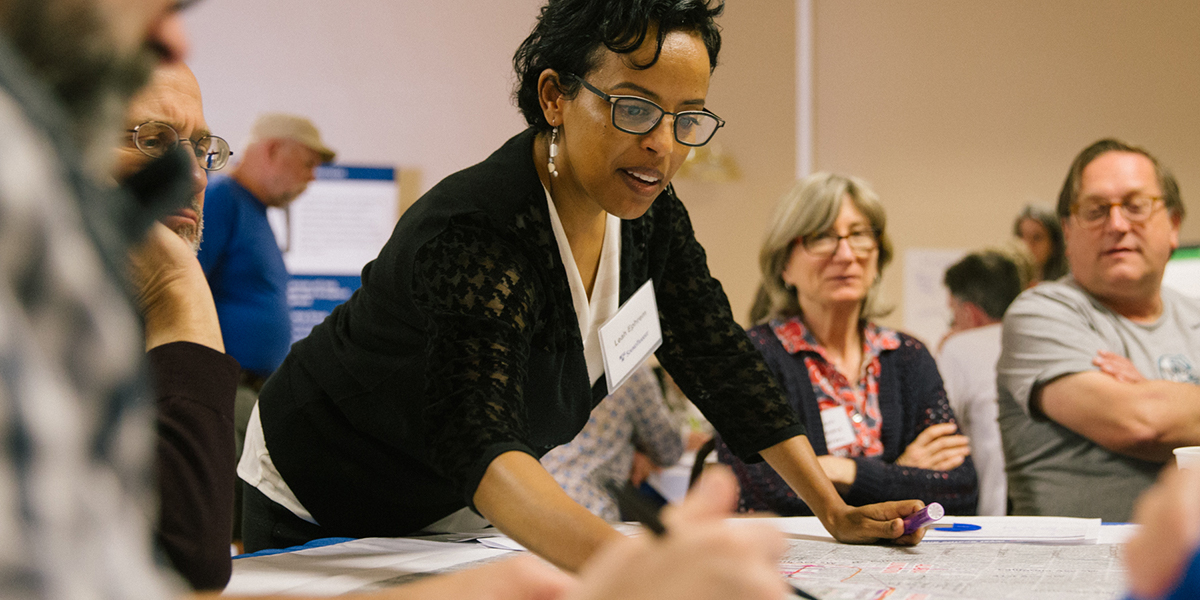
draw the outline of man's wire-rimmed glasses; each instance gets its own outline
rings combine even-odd
[[[685,146],[698,147],[707,144],[719,128],[725,125],[725,121],[707,109],[692,111],[668,112],[652,101],[638,96],[608,94],[596,88],[580,77],[571,75],[576,79],[588,90],[611,104],[611,117],[614,127],[624,132],[637,135],[646,134],[655,128],[665,115],[672,115],[674,119],[673,132],[676,140]]]
[[[147,121],[130,130],[134,146],[142,153],[153,158],[161,157],[182,143],[192,146],[193,153],[201,167],[207,171],[216,171],[224,167],[233,153],[225,140],[217,136],[208,135],[193,141],[189,139],[181,139],[177,131],[168,124],[156,121]]]
[[[1101,227],[1110,217],[1113,206],[1118,207],[1124,219],[1131,223],[1144,223],[1163,203],[1162,196],[1152,196],[1138,195],[1119,201],[1111,201],[1091,200],[1075,203],[1072,212],[1083,227],[1090,229]]]
[[[857,230],[842,236],[831,231],[802,237],[797,240],[802,244],[805,250],[811,254],[820,258],[826,258],[835,254],[841,241],[844,239],[855,256],[862,258],[869,256],[878,246],[877,236],[873,230]]]

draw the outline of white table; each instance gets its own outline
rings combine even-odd
[[[780,563],[780,573],[823,600],[994,600],[1087,600],[1121,598],[1124,587],[1124,570],[1119,555],[1121,545],[1133,529],[1131,525],[1101,526],[1098,539],[1090,543],[1036,543],[924,542],[916,547],[854,546],[835,543],[812,517],[780,519],[734,519],[740,524],[754,520],[781,528],[788,539],[788,549]],[[512,551],[490,548],[473,541],[456,542],[406,538],[369,538],[280,554],[236,559],[227,594],[290,594],[333,595],[397,585],[433,573],[441,573],[476,566],[512,555]],[[1041,525],[1025,517],[991,517],[1006,525]]]

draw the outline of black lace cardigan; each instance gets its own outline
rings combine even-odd
[[[538,457],[573,438],[607,390],[604,377],[590,387],[580,334],[568,282],[552,230],[545,194],[532,162],[533,130],[527,130],[510,140],[484,162],[445,178],[406,212],[378,257],[362,270],[362,287],[294,348],[261,392],[260,409],[266,444],[279,473],[328,535],[359,537],[406,535],[470,503],[488,464],[501,453],[516,450]],[[622,303],[648,279],[653,279],[664,339],[657,355],[662,364],[741,457],[756,461],[758,451],[805,431],[766,366],[733,315],[720,284],[711,275],[682,203],[669,188],[640,219],[622,222],[620,296]]]

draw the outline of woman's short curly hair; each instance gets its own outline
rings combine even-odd
[[[657,36],[657,47],[653,58],[644,64],[635,64],[633,68],[646,69],[657,63],[666,34],[679,30],[697,32],[709,53],[710,69],[716,68],[721,42],[720,31],[714,20],[723,12],[724,0],[699,0],[550,0],[542,9],[533,30],[516,51],[513,62],[517,80],[514,92],[515,101],[529,125],[541,131],[548,131],[550,127],[543,114],[538,97],[538,79],[546,68],[584,78],[596,67],[598,49],[603,47],[619,54],[627,54],[637,50],[652,32]],[[569,99],[579,92],[580,83],[576,78],[562,78],[558,84]]]

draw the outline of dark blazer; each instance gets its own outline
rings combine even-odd
[[[898,466],[894,463],[919,433],[931,425],[954,420],[935,361],[923,344],[909,335],[899,333],[900,347],[880,353],[878,396],[882,424],[880,433],[885,452],[879,457],[855,457],[857,473],[855,482],[843,497],[848,504],[856,506],[892,500],[920,499],[927,503],[937,501],[943,505],[948,514],[975,515],[978,490],[976,474],[970,457],[952,471],[937,471]],[[816,395],[804,361],[810,352],[788,353],[774,333],[770,323],[751,328],[749,334],[784,388],[789,401],[809,430],[809,440],[817,456],[828,454]],[[773,470],[765,464],[747,464],[740,460],[722,443],[717,443],[719,461],[731,465],[741,487],[740,509],[746,511],[770,511],[784,516],[811,515],[811,511]]]
[[[262,391],[259,404],[266,445],[282,477],[328,535],[359,537],[406,535],[470,503],[488,464],[501,453],[516,450],[538,457],[573,438],[607,390],[604,378],[590,387],[579,329],[566,275],[551,226],[545,193],[532,161],[533,130],[512,139],[485,161],[444,179],[405,213],[378,258],[363,268],[361,288],[295,347]],[[664,340],[656,356],[738,453],[754,461],[757,451],[804,432],[762,360],[733,318],[720,284],[711,277],[682,203],[668,188],[641,218],[621,222],[620,297],[622,303],[648,279],[653,279]]]

